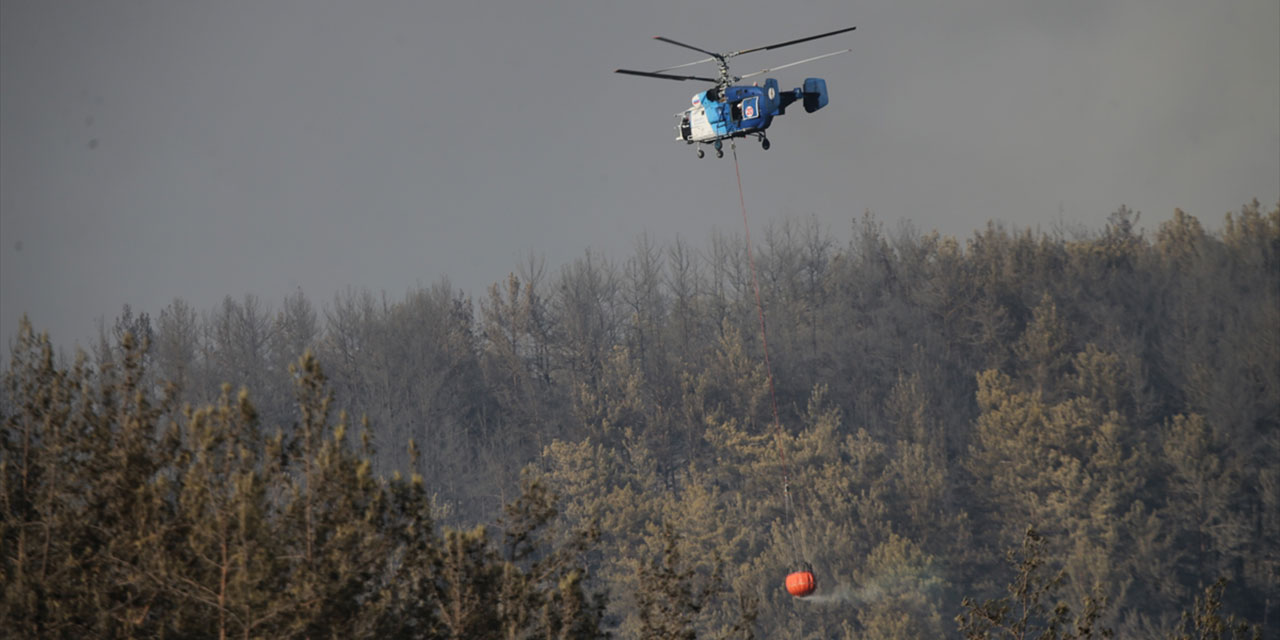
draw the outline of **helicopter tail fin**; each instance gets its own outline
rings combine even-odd
[[[828,104],[828,97],[825,80],[821,78],[806,78],[803,87],[803,101],[806,112],[812,113],[820,109]]]

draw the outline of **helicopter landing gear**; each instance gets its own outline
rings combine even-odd
[[[699,147],[696,151],[696,156],[700,159],[704,157],[705,153],[701,147]]]
[[[722,141],[716,139],[714,146],[717,158],[722,158],[723,156]]]
[[[762,150],[766,150],[770,149],[771,145],[770,141],[766,138],[762,137],[761,142]]]

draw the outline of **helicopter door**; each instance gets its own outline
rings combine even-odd
[[[695,141],[703,141],[715,138],[715,133],[709,121],[704,107],[698,106],[691,109],[689,113],[690,132],[691,132],[690,140]]]

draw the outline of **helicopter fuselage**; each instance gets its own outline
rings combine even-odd
[[[771,79],[766,81],[768,87],[752,86],[729,86],[722,92],[716,88],[693,95],[691,107],[679,115],[678,139],[689,143],[707,142],[764,130],[770,125],[774,115],[769,98],[772,93],[776,104],[777,83]]]
[[[761,85],[731,85],[723,88],[715,87],[694,95],[689,108],[677,115],[677,140],[690,144],[716,143],[722,140],[753,135],[765,141],[765,131],[772,123],[774,117],[785,114],[786,107],[795,101],[803,101],[806,111],[813,112],[827,105],[826,82],[819,78],[807,78],[803,87],[780,92],[776,79],[769,78]]]

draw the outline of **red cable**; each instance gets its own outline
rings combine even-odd
[[[734,161],[745,233],[746,246],[759,319],[765,363],[771,399],[775,430],[775,437],[783,472],[783,488],[788,520],[790,517],[789,468],[782,441],[784,436],[780,423],[774,380],[767,341],[765,317],[753,254],[747,215],[736,151],[736,144],[731,143]]]

